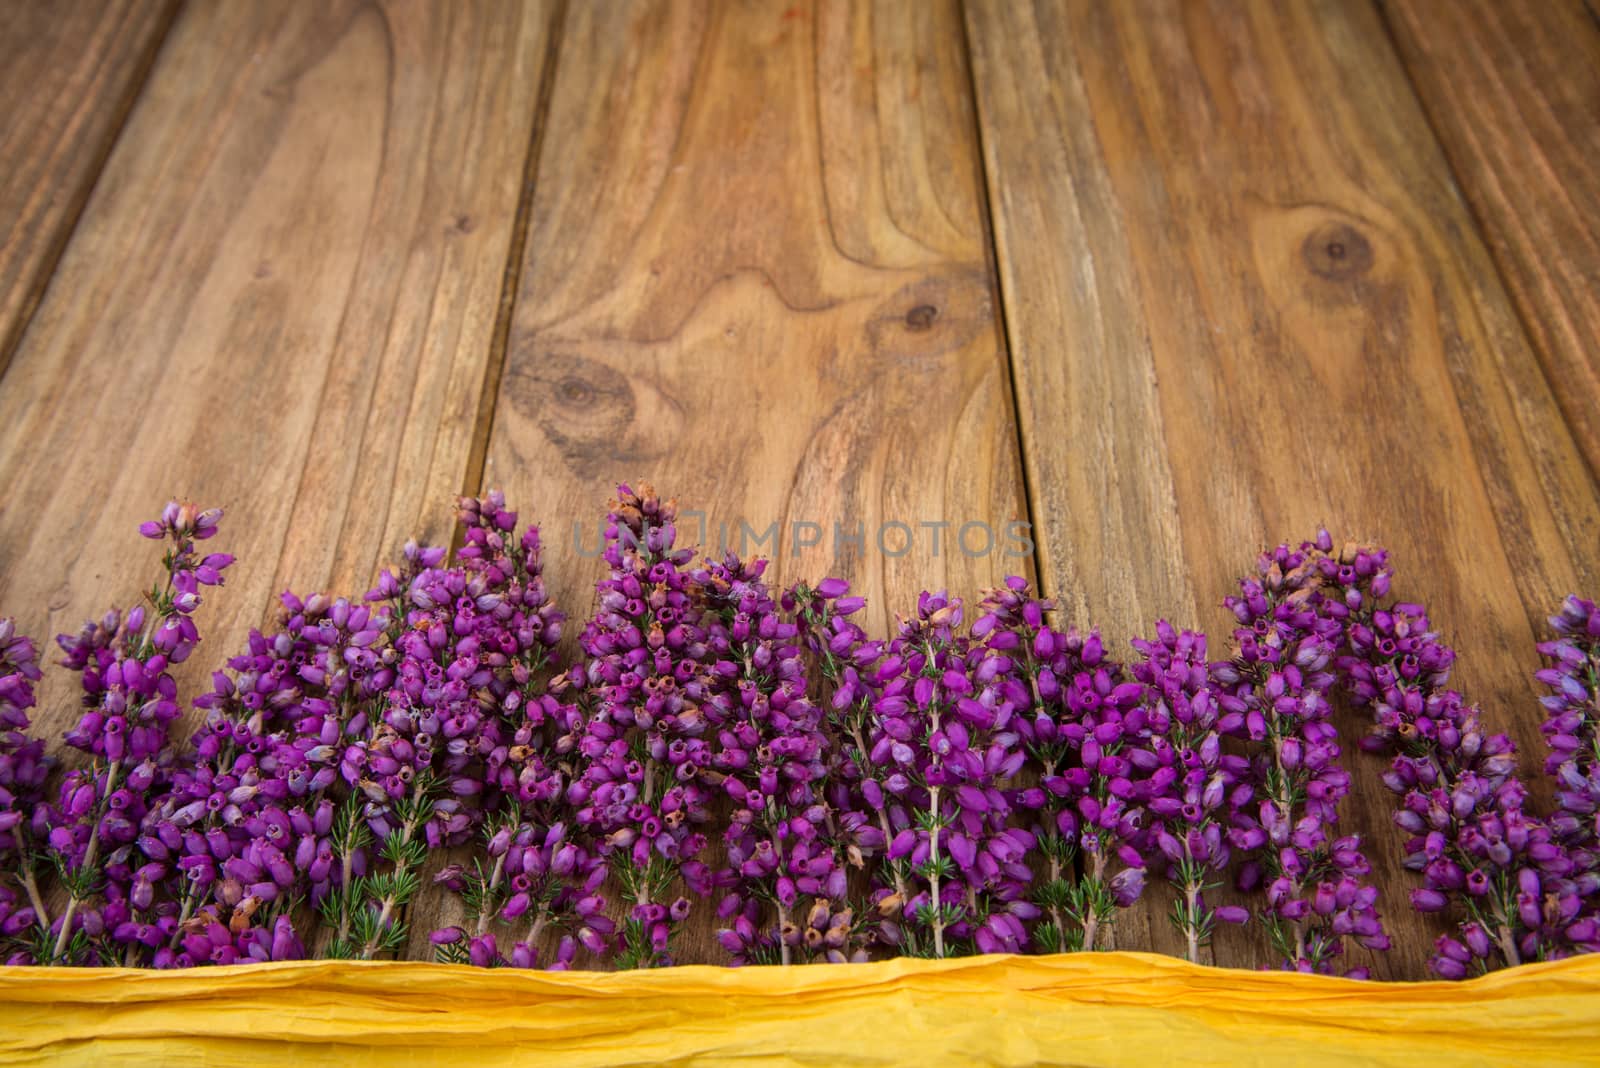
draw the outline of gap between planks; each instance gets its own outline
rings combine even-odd
[[[67,206],[48,236],[40,259],[26,283],[26,290],[9,323],[0,323],[0,381],[4,380],[12,360],[55,274],[62,255],[75,231],[97,183],[137,101],[144,91],[159,55],[183,7],[184,0],[168,0],[145,46],[135,59],[128,83],[112,105],[111,118],[76,185],[71,189]]]
[[[1437,112],[1419,79],[1416,64],[1403,46],[1391,0],[1371,0],[1389,45],[1405,75],[1408,86],[1444,159],[1450,180],[1472,223],[1478,239],[1486,248],[1501,288],[1513,297],[1510,303],[1521,335],[1527,345],[1542,356],[1536,363],[1550,393],[1560,401],[1564,390],[1553,373],[1551,358],[1531,318],[1543,310],[1521,297],[1514,265],[1505,252],[1503,243],[1494,239],[1495,225],[1480,197],[1467,195],[1473,177],[1464,171],[1466,161],[1455,151]],[[1591,481],[1600,486],[1600,474],[1595,457],[1588,448],[1582,448],[1579,455]],[[1566,404],[1557,404],[1563,420],[1580,441],[1588,441],[1580,426],[1574,423]],[[1594,23],[1596,32],[1600,34],[1600,15],[1591,0],[1581,0],[1581,6]]]
[[[524,260],[535,191],[568,11],[568,0],[556,0],[531,127],[514,223],[508,248],[503,283],[462,486],[463,495],[480,495],[491,487],[484,486],[487,451],[492,432]],[[452,552],[461,546],[463,533],[458,526],[452,537]]]

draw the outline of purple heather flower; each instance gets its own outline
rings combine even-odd
[[[408,544],[401,572],[386,572],[367,600],[389,602],[394,623],[387,633],[374,624],[350,640],[358,649],[390,644],[393,678],[343,747],[339,767],[387,871],[361,884],[371,891],[364,902],[341,901],[339,949],[368,957],[398,948],[405,936],[396,915],[417,888],[415,874],[430,849],[462,843],[492,814],[509,836],[516,823],[515,801],[500,809],[502,792],[520,798],[550,773],[526,766],[534,738],[517,741],[524,724],[541,725],[555,707],[529,688],[560,638],[562,617],[545,593],[537,527],[515,536],[516,517],[497,490],[481,498],[458,501],[465,540],[455,567],[445,567],[445,550]],[[496,878],[479,918],[500,904],[505,887]],[[542,790],[553,797],[560,784],[546,782]]]
[[[432,932],[431,941],[440,950],[442,958],[454,963],[464,963],[479,967],[508,967],[522,969],[541,968],[537,947],[530,942],[520,941],[512,943],[507,953],[502,953],[494,933],[488,933],[470,936],[460,927],[451,927]],[[549,970],[567,970],[575,958],[577,943],[571,936],[559,940],[556,952],[549,964],[542,966]]]
[[[1247,816],[1255,794],[1249,762],[1223,750],[1220,730],[1218,692],[1210,677],[1204,634],[1177,631],[1165,621],[1158,622],[1156,639],[1132,642],[1141,656],[1132,666],[1132,675],[1146,687],[1143,707],[1149,740],[1137,759],[1147,765],[1139,792],[1149,817],[1148,838],[1154,856],[1180,895],[1171,918],[1185,940],[1188,960],[1198,961],[1198,948],[1208,942],[1216,922],[1241,922],[1249,916],[1243,909],[1210,907],[1203,891],[1227,869],[1235,841],[1248,850],[1261,847],[1266,837]]]
[[[807,670],[800,656],[800,627],[780,606],[761,577],[767,562],[744,563],[730,554],[695,573],[709,606],[708,643],[719,664],[733,664],[733,672],[718,673],[726,710],[708,779],[719,782],[734,807],[724,836],[727,866],[717,876],[730,890],[719,906],[719,915],[744,917],[751,932],[723,930],[720,936],[738,963],[775,959],[785,964],[817,954],[844,957],[844,947],[807,943],[797,917],[807,902],[821,904],[826,915],[847,907],[847,861],[836,847],[834,815],[822,792],[830,767],[822,712],[807,697]],[[668,747],[669,762],[685,755],[687,749]],[[842,595],[842,582],[819,583]],[[762,917],[762,902],[769,904],[769,915]]]
[[[162,939],[152,939],[145,944],[158,947],[152,962],[156,968],[194,967],[207,964],[224,965],[301,960],[307,955],[288,915],[279,915],[267,926],[252,924],[250,912],[236,911],[227,923],[214,906],[209,906],[181,925],[175,947],[161,945]]]
[[[873,667],[869,693],[874,693],[870,717],[853,758],[883,771],[886,850],[883,869],[893,884],[880,883],[874,894],[885,938],[904,952],[946,956],[946,938],[969,935],[972,929],[958,872],[959,860],[952,850],[958,802],[955,794],[975,756],[956,713],[956,701],[972,692],[963,664],[967,640],[957,632],[962,618],[961,603],[941,593],[920,594],[916,616],[901,619],[899,633]],[[857,773],[864,786],[870,775],[863,766]]]
[[[1571,596],[1550,622],[1558,637],[1537,646],[1547,665],[1535,677],[1552,691],[1542,701],[1547,715],[1542,727],[1549,750],[1543,770],[1555,779],[1556,809],[1548,824],[1571,858],[1575,873],[1587,876],[1580,890],[1592,909],[1600,905],[1600,610],[1593,601]]]
[[[969,946],[980,952],[1019,952],[1029,941],[1028,922],[1039,918],[1039,908],[1026,897],[1032,872],[1026,860],[1038,843],[1033,830],[1011,825],[1015,784],[1027,758],[1018,707],[1027,701],[1027,690],[1014,681],[1015,663],[1002,648],[960,633],[962,603],[939,591],[920,595],[915,616],[900,619],[899,632],[878,657],[861,659],[873,666],[865,692],[870,698],[870,718],[853,733],[862,798],[881,815],[887,845],[875,899],[885,940],[905,953],[941,957]],[[982,625],[974,633],[989,636]]]
[[[575,751],[583,722],[576,706],[562,701],[557,691],[565,685],[555,653],[564,618],[545,593],[539,527],[530,525],[518,539],[515,532],[518,518],[497,490],[482,498],[461,498],[460,519],[466,531],[458,562],[466,572],[487,581],[488,596],[500,599],[490,610],[481,595],[474,607],[491,612],[499,622],[468,640],[489,653],[484,663],[508,677],[511,684],[483,721],[473,763],[460,767],[451,789],[464,797],[477,797],[482,852],[470,873],[461,865],[448,866],[435,880],[464,895],[474,913],[471,939],[440,942],[440,960],[537,967],[536,946],[548,928],[569,931],[549,967],[567,967],[583,934],[602,949],[614,928],[599,894],[607,872],[589,833],[570,820],[565,797],[568,785],[565,759]],[[491,925],[499,922],[523,932],[522,940],[512,940],[509,958],[499,955]]]
[[[33,951],[26,936],[40,924],[40,917],[35,907],[21,900],[13,890],[0,884],[0,954],[0,963],[7,965],[26,965],[36,963]]]
[[[172,541],[163,561],[168,583],[150,594],[150,602],[123,613],[113,610],[86,624],[78,636],[58,635],[65,665],[81,674],[85,711],[65,737],[68,744],[91,755],[91,766],[73,771],[62,782],[54,805],[41,805],[34,814],[34,831],[46,841],[67,884],[68,903],[56,925],[50,963],[82,959],[90,944],[99,943],[99,953],[132,964],[148,949],[161,922],[176,923],[167,903],[155,901],[154,886],[170,873],[161,861],[146,863],[136,845],[146,818],[169,787],[174,761],[168,749],[168,730],[181,711],[169,666],[186,660],[200,639],[191,615],[200,604],[199,586],[221,584],[221,571],[233,562],[226,554],[200,555],[194,542],[214,535],[222,513],[172,501],[159,519],[140,527],[143,535]]]
[[[1592,925],[1585,924],[1573,860],[1547,824],[1524,811],[1525,791],[1516,777],[1515,747],[1506,735],[1485,733],[1479,711],[1446,685],[1456,653],[1439,639],[1421,605],[1399,602],[1385,605],[1392,579],[1386,551],[1347,544],[1336,553],[1331,538],[1324,532],[1301,548],[1307,605],[1338,628],[1344,651],[1336,665],[1350,698],[1370,709],[1374,727],[1362,747],[1394,758],[1383,782],[1402,799],[1394,822],[1408,833],[1406,867],[1421,872],[1425,883],[1411,898],[1420,911],[1441,912],[1458,905],[1467,917],[1454,934],[1440,937],[1431,965],[1447,979],[1521,960],[1562,956],[1593,938]]]
[[[878,908],[865,908],[854,902],[841,910],[837,899],[828,905],[828,917],[850,916],[848,924],[829,926],[844,939],[838,945],[829,940],[823,957],[831,961],[864,959],[872,943],[901,947],[900,908],[911,896],[904,865],[886,853],[907,818],[898,794],[906,789],[905,772],[871,761],[868,740],[876,722],[877,668],[886,644],[870,638],[852,618],[865,605],[864,599],[850,594],[847,581],[828,577],[811,588],[802,582],[785,593],[781,605],[794,619],[801,648],[820,665],[823,684],[817,703],[824,712],[823,727],[828,743],[822,755],[826,762],[823,797],[826,806],[821,831],[838,871],[873,869]],[[814,949],[808,928],[796,927],[793,934]]]
[[[1030,761],[1039,785],[1005,791],[1026,819],[1027,846],[1040,849],[1049,871],[1030,903],[1014,889],[1008,896],[1027,906],[1029,919],[1038,919],[1031,936],[1044,950],[1054,952],[1097,947],[1110,940],[1116,910],[1133,904],[1145,884],[1144,823],[1140,781],[1153,762],[1147,749],[1142,684],[1127,679],[1120,665],[1106,658],[1099,633],[1057,632],[1045,622],[1052,605],[1033,596],[1025,579],[1014,577],[988,595],[972,634],[985,648],[973,675],[1007,712],[996,740]],[[1069,876],[1076,856],[1082,856],[1084,871],[1079,879]]]
[[[146,820],[139,847],[149,859],[175,868],[173,894],[181,924],[206,911],[231,925],[234,912],[266,907],[269,917],[305,896],[335,925],[345,890],[365,871],[366,852],[347,838],[363,830],[351,805],[338,797],[341,746],[394,679],[395,651],[378,638],[390,627],[388,611],[321,594],[302,598],[286,591],[281,599],[280,630],[270,636],[252,630],[246,651],[228,661],[228,671],[214,673],[212,690],[194,700],[207,717],[192,741],[193,757],[175,770],[171,789],[161,806]]]
[[[29,908],[12,911],[0,927],[17,929],[0,936],[0,946],[4,946],[12,935],[36,922],[49,928],[49,917],[38,883],[39,847],[30,818],[43,798],[45,782],[54,761],[45,756],[42,740],[28,738],[29,711],[37,704],[32,684],[40,678],[36,646],[31,639],[16,632],[15,620],[0,617],[0,858],[26,895]],[[19,920],[26,913],[28,924]]]
[[[1320,545],[1311,543],[1296,551],[1285,544],[1259,558],[1259,576],[1240,580],[1240,595],[1225,602],[1239,622],[1233,659],[1212,665],[1220,709],[1219,730],[1244,740],[1251,748],[1252,779],[1259,802],[1255,820],[1242,814],[1230,832],[1235,848],[1257,847],[1239,875],[1241,887],[1265,884],[1267,903],[1261,916],[1287,967],[1304,971],[1331,971],[1348,937],[1371,949],[1386,949],[1389,943],[1375,908],[1376,890],[1363,882],[1370,870],[1356,837],[1337,835],[1338,804],[1349,791],[1349,775],[1338,763],[1342,751],[1330,718],[1329,692],[1336,679],[1330,668],[1344,636],[1339,620],[1320,610]]]
[[[709,892],[711,871],[699,857],[705,847],[710,789],[700,772],[711,767],[714,732],[726,721],[729,702],[726,681],[737,675],[738,665],[719,658],[708,642],[706,609],[691,578],[692,550],[676,548],[676,501],[660,499],[648,485],[636,492],[622,484],[609,516],[604,555],[610,571],[597,585],[598,610],[579,639],[585,660],[572,669],[571,680],[587,713],[577,747],[578,776],[567,792],[579,825],[600,838],[600,852],[609,859],[632,909],[626,928],[620,962],[625,967],[671,964],[667,946],[679,920],[662,902],[680,875],[697,896]]]

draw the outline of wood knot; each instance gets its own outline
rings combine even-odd
[[[594,390],[587,382],[580,378],[570,376],[562,379],[557,385],[555,391],[559,400],[570,405],[585,405],[591,403],[594,398]]]
[[[1374,264],[1374,253],[1371,244],[1361,232],[1346,223],[1331,223],[1316,228],[1304,240],[1301,250],[1302,258],[1312,273],[1327,280],[1340,282],[1353,280],[1367,273]]]
[[[907,362],[931,371],[945,353],[956,350],[993,325],[987,277],[981,270],[962,268],[926,276],[904,286],[877,305],[865,323],[868,343],[876,357]]]
[[[674,440],[672,412],[659,402],[644,380],[620,372],[608,360],[584,355],[568,347],[568,341],[530,337],[514,339],[508,357],[507,375],[501,395],[518,415],[536,425],[574,471],[588,477],[596,477],[620,456],[643,460],[654,454],[652,446],[635,435],[641,388],[649,410],[645,423],[662,427],[664,440]],[[628,362],[626,353],[618,358]]]

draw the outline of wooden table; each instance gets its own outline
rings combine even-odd
[[[1164,618],[1226,634],[1221,599],[1263,546],[1328,527],[1393,548],[1403,594],[1426,601],[1463,655],[1456,678],[1536,761],[1540,748],[1532,645],[1561,595],[1600,586],[1600,20],[1582,1],[1068,2],[727,3],[236,3],[76,0],[0,5],[0,486],[0,607],[46,636],[136,596],[155,564],[133,527],[173,494],[227,507],[224,542],[241,560],[203,615],[209,664],[269,617],[279,589],[360,591],[411,535],[448,539],[454,494],[497,485],[546,528],[555,594],[576,615],[590,606],[595,528],[615,481],[644,477],[733,530],[779,522],[779,577],[841,572],[863,588],[880,628],[926,584],[971,597],[1012,570],[1035,576],[1073,625],[1098,624],[1115,646]],[[1433,932],[1411,911],[1378,763],[1353,754],[1356,784],[1346,821],[1369,838],[1396,943],[1374,974],[1419,977]],[[1032,523],[1033,558],[952,551],[962,524]],[[1177,950],[1156,892],[1117,932],[1120,947]],[[69,683],[47,684],[39,728],[57,736],[73,712]],[[415,908],[413,957],[454,905],[427,895]],[[1214,950],[1219,964],[1260,963],[1265,945],[1229,931]],[[682,956],[719,961],[705,922]]]

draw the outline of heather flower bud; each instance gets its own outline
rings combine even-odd
[[[1110,881],[1110,889],[1117,906],[1123,908],[1131,907],[1143,892],[1145,881],[1145,873],[1143,869],[1130,867],[1119,871]]]

